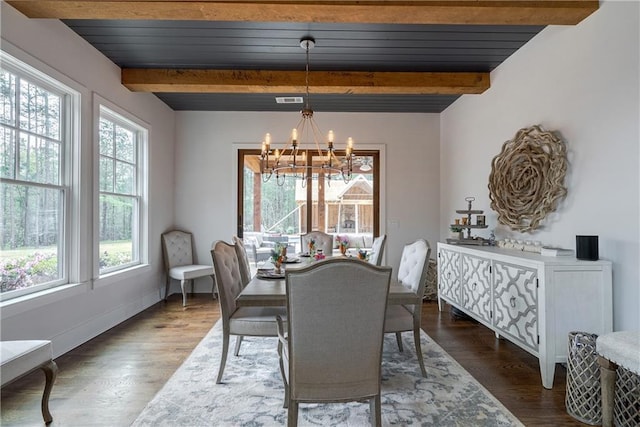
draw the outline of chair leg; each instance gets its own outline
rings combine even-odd
[[[165,291],[165,295],[164,300],[166,301],[169,295],[170,285],[171,279],[169,275],[167,273],[166,282]]]
[[[243,339],[243,336],[239,335],[236,338],[235,350],[234,351],[234,356],[238,356],[239,354],[240,347]]]
[[[222,353],[221,357],[219,370],[218,375],[216,380],[216,384],[220,384],[222,379],[223,372],[225,367],[228,350],[229,344],[229,333],[225,331],[223,331],[223,344]]]
[[[617,373],[617,365],[601,356],[598,356],[598,364],[600,365],[601,385],[602,413],[602,427],[612,427],[614,424],[613,418],[615,395],[615,385]]]
[[[186,305],[187,297],[186,292],[186,288],[188,280],[183,279],[182,281],[181,279],[181,289],[183,297],[183,307],[187,306]]]
[[[396,332],[396,339],[398,347],[400,352],[403,352],[403,346],[402,342],[401,333],[400,332]]]
[[[298,402],[296,401],[290,401],[289,403],[287,427],[295,427],[297,426],[298,416]]]
[[[49,410],[49,400],[50,394],[58,372],[58,367],[56,363],[52,360],[46,364],[40,367],[43,371],[45,375],[46,380],[41,405],[41,409],[44,421],[47,424],[51,423],[53,419],[51,414]]]
[[[378,394],[370,399],[370,405],[371,425],[377,427],[381,427],[381,399],[380,394]]]
[[[414,340],[416,351],[416,353],[423,377],[427,377],[427,375],[423,359],[423,356],[421,348],[420,335],[420,329],[414,327]]]
[[[283,382],[285,393],[283,405],[284,408],[288,408],[289,400],[289,387],[286,376],[283,360],[283,344],[279,339],[277,350],[279,357],[279,366],[281,375]]]

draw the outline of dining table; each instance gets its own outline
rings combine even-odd
[[[268,274],[262,275],[259,270],[241,292],[236,299],[236,305],[241,306],[286,306],[286,286],[284,276],[272,276]],[[422,304],[422,298],[414,291],[397,280],[392,278],[390,283],[390,287],[388,297],[388,304]],[[305,264],[297,264],[295,265],[289,265],[285,268],[297,268]]]

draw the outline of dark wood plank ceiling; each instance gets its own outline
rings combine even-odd
[[[434,1],[302,1],[298,0],[150,1],[57,0],[51,1],[9,0],[9,4],[31,17],[58,18],[123,69],[123,84],[134,90],[151,91],[175,110],[276,111],[300,110],[300,104],[276,104],[275,96],[303,96],[304,81],[295,74],[305,70],[305,52],[299,44],[301,38],[311,36],[317,43],[310,53],[310,87],[312,106],[316,111],[441,112],[463,93],[480,93],[488,87],[488,74],[543,29],[545,24],[575,24],[598,8],[598,2],[589,0],[549,1]],[[420,73],[392,81],[372,78],[369,73]],[[240,69],[230,75],[241,83],[250,80],[249,85],[221,86],[219,75]],[[331,73],[344,73],[346,84],[323,88],[322,84],[336,80]],[[464,83],[460,84],[460,73],[480,73]],[[314,94],[314,76],[320,93]],[[410,89],[400,87],[403,80]],[[166,84],[159,85],[163,75]]]

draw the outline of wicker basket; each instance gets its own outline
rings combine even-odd
[[[615,426],[626,427],[635,427],[640,426],[640,377],[632,372],[620,366],[617,369],[615,389],[614,409],[613,414]]]
[[[429,259],[429,263],[427,272],[426,277],[426,284],[425,291],[423,296],[423,300],[437,300],[437,262],[433,259]]]
[[[567,413],[581,422],[592,425],[602,425],[602,413],[600,371],[597,361],[596,344],[597,335],[583,332],[569,332],[569,338],[567,364],[567,378],[565,402]]]

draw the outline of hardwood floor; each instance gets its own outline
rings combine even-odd
[[[54,421],[50,426],[128,426],[179,366],[219,318],[218,303],[208,295],[200,294],[189,298],[187,307],[183,309],[180,295],[174,293],[166,303],[161,302],[94,339],[56,359],[60,369],[51,397],[50,406]],[[455,320],[449,315],[449,306],[440,314],[435,302],[425,302],[423,312],[422,325],[426,332],[476,378],[527,426],[576,426],[583,425],[567,415],[564,407],[565,369],[557,366],[553,390],[546,390],[541,385],[537,359],[505,340],[497,340],[487,328],[468,320]],[[38,371],[2,388],[0,426],[32,426],[43,425],[40,409],[40,402],[45,376]]]

